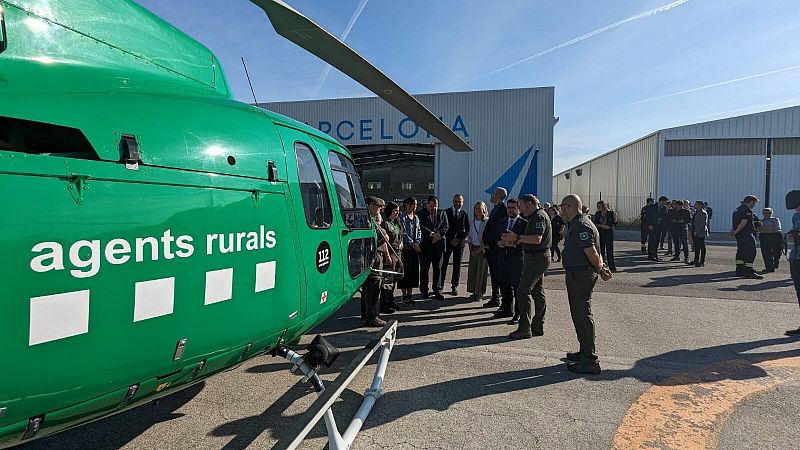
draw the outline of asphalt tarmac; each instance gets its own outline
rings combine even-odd
[[[515,328],[491,316],[493,311],[465,298],[466,266],[462,268],[460,296],[420,301],[413,307],[387,317],[399,320],[398,340],[387,373],[384,391],[352,449],[555,449],[643,448],[800,449],[795,427],[800,420],[800,339],[784,336],[784,331],[800,326],[800,313],[786,264],[763,280],[746,280],[733,277],[734,248],[723,243],[709,247],[705,268],[688,267],[681,262],[646,262],[635,242],[617,242],[617,272],[610,282],[598,282],[593,303],[602,375],[578,376],[565,369],[564,353],[578,348],[569,313],[561,265],[554,263],[545,280],[548,302],[544,336],[515,342],[505,336]],[[264,355],[251,360],[240,367],[161,400],[158,405],[148,405],[20,447],[24,449],[259,449],[272,447],[316,396],[311,389],[288,371],[289,363]],[[306,344],[319,332],[344,352],[333,367],[324,371],[323,380],[332,380],[376,331],[361,327],[357,297],[302,341]],[[341,428],[347,425],[372,377],[373,360],[333,407]],[[326,446],[324,426],[318,425],[300,448],[320,449]],[[763,268],[760,256],[755,265]]]

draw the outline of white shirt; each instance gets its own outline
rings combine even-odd
[[[486,220],[481,221],[473,219],[470,228],[469,241],[472,245],[477,246],[482,242],[482,237],[484,229],[486,224]]]
[[[512,230],[515,224],[519,217],[519,215],[518,215],[514,217],[509,217],[509,219],[507,231],[510,230]]]

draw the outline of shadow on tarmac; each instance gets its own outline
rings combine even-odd
[[[753,351],[771,346],[799,342],[794,338],[787,337],[716,346],[692,350],[682,349],[639,360],[628,370],[605,370],[598,376],[582,376],[571,373],[564,364],[496,373],[445,381],[411,389],[386,392],[365,424],[366,429],[389,423],[422,410],[446,411],[455,404],[481,397],[540,388],[580,378],[592,381],[611,381],[630,378],[657,385],[674,385],[727,379],[742,380],[769,376],[757,363],[800,355],[800,349],[757,353]],[[204,382],[162,399],[159,406],[143,406],[94,423],[19,447],[24,450],[43,449],[118,449],[129,443],[154,424],[183,416],[174,412],[201,392]],[[280,439],[304,410],[292,415],[286,412],[301,398],[315,395],[309,384],[297,383],[260,414],[224,423],[209,432],[211,436],[233,438],[222,448],[226,450],[244,450],[266,431],[274,438]],[[434,336],[454,330],[498,324],[505,321],[485,316],[490,310],[478,308],[480,303],[454,297],[445,304],[464,303],[447,311],[457,313],[447,317],[461,319],[454,322],[424,323],[430,317],[427,313],[437,309],[444,303],[435,301],[419,303],[417,309],[403,311],[395,315],[403,325],[399,328],[400,338]],[[343,352],[329,373],[341,372],[363,343],[375,331],[355,328],[360,325],[357,301],[350,301],[336,318],[321,325],[315,332],[323,333],[335,346],[355,348]],[[397,344],[392,354],[392,361],[402,361],[429,356],[446,350],[492,345],[509,341],[505,335],[487,337],[433,341],[411,344]],[[342,431],[361,403],[362,394],[347,389],[333,408]],[[276,357],[273,362],[248,368],[249,373],[268,373],[287,370],[290,364]],[[324,424],[321,420],[308,436],[313,438],[327,436]]]
[[[184,414],[174,412],[189,402],[202,391],[205,385],[204,380],[183,390],[162,398],[156,403],[143,405],[101,420],[18,446],[14,449],[23,450],[49,449],[68,450],[107,449],[119,449],[132,441],[154,425],[182,417]]]
[[[627,378],[632,378],[655,385],[674,385],[730,379],[735,380],[754,379],[769,375],[756,364],[767,361],[800,356],[800,349],[773,352],[751,353],[755,350],[772,346],[796,342],[795,338],[787,337],[716,346],[692,350],[682,349],[639,360],[628,370],[606,370],[597,376],[581,376],[568,371],[564,364],[490,374],[445,381],[411,389],[386,392],[365,424],[366,429],[389,423],[422,410],[446,411],[457,403],[491,395],[534,389],[580,378],[592,381],[612,381]],[[213,431],[213,435],[237,435],[225,450],[243,450],[261,433],[269,430],[275,439],[282,437],[281,429],[269,426],[269,412],[282,411],[304,395],[312,395],[310,391],[296,386],[282,397],[261,416],[241,420],[220,426]],[[429,356],[449,349],[474,347],[509,342],[505,335],[477,338],[436,341],[396,346],[392,354],[393,362]],[[422,311],[409,311],[397,315],[403,326],[399,328],[400,338],[431,336],[458,328],[469,328],[491,324],[493,319],[477,318],[453,322],[415,325],[409,322],[426,320]],[[343,401],[336,404],[335,413],[340,419],[339,427],[344,429],[360,403],[363,396],[347,389],[342,396]],[[327,334],[329,327],[323,326],[316,331],[324,334],[336,345],[362,341],[373,332],[363,330],[345,332],[340,329],[343,324],[336,324],[334,334]],[[268,372],[285,369],[286,362],[253,367],[249,370],[255,372]],[[358,349],[343,352],[334,368],[338,372]],[[309,436],[320,437],[327,435],[321,421]],[[453,315],[458,318],[487,313],[484,309],[474,314],[466,313]],[[290,423],[291,417],[280,415],[281,423]],[[358,319],[357,315],[351,320],[343,321],[352,326]],[[251,428],[259,423],[261,428]],[[455,308],[459,311],[471,308]]]

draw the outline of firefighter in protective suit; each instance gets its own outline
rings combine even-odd
[[[753,209],[758,201],[758,198],[752,195],[747,195],[733,214],[732,227],[730,234],[735,237],[737,242],[736,263],[736,275],[747,278],[758,279],[763,279],[763,277],[755,272],[753,265],[756,255],[756,240],[755,236],[756,230],[760,223],[754,214]]]

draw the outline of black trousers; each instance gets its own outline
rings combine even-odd
[[[790,261],[790,272],[794,285],[799,305],[800,303],[800,260]]]
[[[646,225],[643,224],[640,229],[641,247],[644,253],[645,252],[646,252],[649,236],[649,231]]]
[[[489,269],[492,293],[491,294],[492,299],[500,300],[500,288],[499,271],[497,267],[497,247],[491,246],[485,250],[485,255]]]
[[[373,273],[368,276],[362,287],[361,308],[361,316],[362,320],[372,320],[378,317],[380,311],[381,277]]]
[[[694,258],[694,263],[704,264],[706,253],[705,237],[693,236]]]
[[[429,292],[429,270],[433,265],[433,273],[431,286],[432,290],[435,294],[441,293],[443,284],[442,273],[443,251],[437,248],[431,249],[423,249],[420,253],[420,291],[423,295]]]
[[[652,258],[658,257],[659,240],[661,236],[662,231],[659,227],[655,227],[649,231],[648,248],[648,256]]]
[[[599,231],[600,236],[600,240],[601,256],[603,257],[604,261],[609,267],[611,269],[616,270],[614,255],[614,230],[609,230],[604,229]]]
[[[669,231],[667,226],[662,225],[659,229],[659,239],[660,239],[659,243],[663,246],[664,243]]]
[[[514,301],[522,272],[522,260],[512,261],[506,258],[499,258],[498,268],[501,288],[501,308],[505,311],[514,311],[514,315],[519,315],[518,305]]]
[[[560,262],[561,258],[561,251],[558,245],[562,239],[558,238],[560,239],[553,239],[550,250],[551,256],[551,260],[554,256],[558,256],[557,257]]]
[[[443,258],[443,262],[441,274],[442,286],[446,280],[447,270],[452,256],[453,271],[451,277],[451,288],[456,289],[460,281],[460,269],[462,261],[464,247],[463,243],[457,246],[453,246],[448,243]]]
[[[782,253],[783,236],[779,233],[766,233],[760,235],[760,240],[762,256],[767,270],[773,270],[778,268]]]
[[[736,263],[737,267],[743,267],[749,269],[753,269],[753,263],[756,257],[756,246],[755,237],[751,234],[746,234],[742,232],[736,235],[737,246],[736,259]]]

